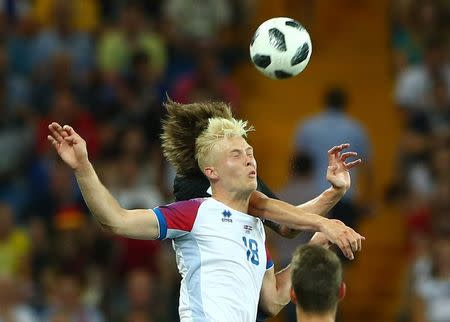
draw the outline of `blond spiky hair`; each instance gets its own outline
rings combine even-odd
[[[209,154],[217,142],[225,138],[237,136],[246,137],[249,131],[254,131],[254,127],[247,125],[247,121],[237,120],[233,118],[229,119],[221,118],[210,118],[208,126],[198,137],[196,141],[195,157],[201,170],[203,170],[207,163],[212,161]]]
[[[174,167],[178,175],[184,176],[195,175],[201,175],[196,158],[196,140],[200,135],[204,131],[209,127],[209,118],[217,118],[232,119],[232,113],[230,108],[226,103],[220,102],[208,102],[188,104],[180,104],[169,99],[164,105],[167,111],[167,115],[162,123],[163,132],[161,136],[162,142],[163,153],[166,158]]]

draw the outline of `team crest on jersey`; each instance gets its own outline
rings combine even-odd
[[[244,225],[244,229],[245,233],[250,234],[252,231],[253,227],[249,225]]]
[[[231,223],[234,221],[231,218],[232,213],[228,210],[224,210],[222,213],[223,216],[222,221],[223,222],[227,222]]]

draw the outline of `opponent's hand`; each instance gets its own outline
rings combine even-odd
[[[346,257],[351,260],[354,259],[354,252],[362,250],[362,242],[366,238],[356,232],[351,228],[347,226],[342,222],[338,220],[326,219],[324,217],[324,223],[323,221],[321,232],[324,233],[328,240],[332,243],[337,245],[341,250]]]
[[[69,165],[72,169],[76,170],[85,165],[89,163],[86,142],[75,132],[71,126],[65,125],[62,128],[60,124],[53,122],[48,127],[50,131],[51,135],[48,135],[48,139],[52,144],[59,155],[63,161]]]
[[[312,237],[309,242],[309,244],[321,246],[327,249],[329,249],[332,245],[332,244],[325,234],[321,232],[316,232]]]
[[[357,152],[348,152],[340,153],[351,145],[347,143],[335,146],[328,151],[328,167],[326,177],[331,184],[334,188],[340,190],[345,193],[349,189],[351,184],[351,180],[349,170],[350,169],[358,165],[362,162],[360,158],[356,160],[348,163],[345,162],[347,158],[357,156]]]

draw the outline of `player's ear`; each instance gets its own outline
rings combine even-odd
[[[294,290],[293,287],[291,287],[290,292],[290,294],[291,302],[296,305],[297,303],[297,298]]]
[[[215,168],[213,167],[207,167],[204,169],[204,173],[207,178],[211,180],[217,180],[218,178],[218,174]]]
[[[343,300],[346,294],[346,286],[345,282],[341,282],[341,284],[339,288],[339,300]]]

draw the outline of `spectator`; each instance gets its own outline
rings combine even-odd
[[[371,148],[368,136],[362,125],[357,121],[352,119],[346,115],[347,101],[347,93],[342,89],[338,87],[332,87],[326,92],[325,99],[325,111],[310,119],[300,124],[295,135],[295,153],[304,153],[311,157],[313,164],[313,177],[315,190],[315,195],[328,188],[329,184],[323,174],[327,172],[328,160],[324,158],[323,151],[328,149],[343,142],[351,144],[351,149],[358,153],[358,157],[362,158],[365,164],[358,173],[352,174],[352,181],[357,183],[353,183],[350,189],[339,203],[335,206],[331,212],[331,217],[341,220],[351,227],[355,227],[357,223],[363,203],[360,196],[356,196],[354,188],[356,186],[361,187],[363,191],[361,194],[366,199],[363,205],[368,206],[373,205],[372,179],[372,173],[370,164],[371,152]],[[361,178],[360,175],[366,176],[362,182],[364,186],[358,183]]]
[[[397,105],[405,110],[408,116],[413,114],[414,111],[419,111],[428,110],[435,105],[435,99],[432,95],[431,90],[433,87],[433,80],[439,80],[444,84],[446,98],[450,97],[450,67],[446,61],[445,48],[442,42],[439,38],[434,37],[428,41],[426,46],[424,63],[416,66],[409,67],[400,74],[396,86],[396,101]]]
[[[166,50],[165,45],[161,37],[156,33],[150,30],[146,24],[140,6],[135,3],[130,3],[124,6],[120,14],[120,24],[118,28],[107,31],[100,40],[98,44],[97,53],[98,64],[102,72],[110,74],[117,75],[128,70],[131,63],[132,52],[143,50],[147,55],[151,61],[151,68],[161,75],[164,72],[166,63]]]

